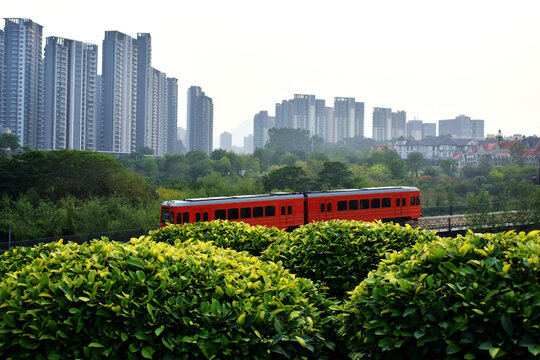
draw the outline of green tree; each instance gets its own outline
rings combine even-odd
[[[342,188],[346,188],[351,186],[351,181],[353,176],[352,172],[348,169],[347,165],[341,162],[333,161],[328,161],[323,163],[323,167],[318,174],[317,184],[318,184],[321,190]]]
[[[415,177],[418,177],[418,171],[425,167],[426,166],[426,162],[422,153],[418,152],[413,152],[408,155],[408,156],[406,161],[408,168],[411,173],[415,174]]]
[[[268,135],[269,139],[265,145],[265,149],[276,150],[274,151],[281,150],[285,152],[292,152],[295,150],[303,150],[307,152],[311,151],[312,145],[309,130],[302,129],[282,128],[272,128],[268,130]]]
[[[301,167],[292,165],[287,165],[271,171],[267,175],[263,177],[263,183],[266,191],[277,190],[290,190],[298,192],[305,191],[309,189],[308,185],[309,181],[305,171]]]
[[[0,150],[4,151],[9,150],[13,151],[14,150],[18,149],[20,146],[19,142],[19,138],[17,135],[9,133],[0,133]]]
[[[454,178],[455,176],[457,171],[458,163],[455,159],[451,158],[448,158],[441,160],[439,167],[444,171],[443,172],[450,177]]]

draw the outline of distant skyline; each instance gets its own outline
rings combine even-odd
[[[407,111],[407,121],[416,119],[434,123],[463,114],[475,119],[485,120],[485,134],[496,133],[499,129],[506,135],[516,134],[540,135],[540,21],[540,0],[501,1],[485,0],[444,2],[411,0],[365,1],[361,0],[311,1],[301,0],[249,1],[245,0],[217,1],[96,1],[89,3],[61,0],[3,2],[0,12],[2,18],[29,18],[43,26],[44,37],[57,36],[99,45],[100,73],[104,31],[116,30],[134,37],[141,31],[152,35],[152,65],[172,77],[178,78],[178,126],[186,127],[187,88],[199,85],[214,102],[214,138],[253,120],[254,115],[263,109],[275,116],[275,104],[298,94],[309,94],[326,100],[327,106],[333,106],[334,97],[351,97],[365,103],[365,136],[372,137],[372,108],[381,107]],[[243,138],[233,138],[234,145],[243,145]]]

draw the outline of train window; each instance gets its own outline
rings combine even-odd
[[[361,200],[360,201],[360,209],[369,209],[369,199],[363,199]]]
[[[281,215],[286,215],[286,210],[285,206],[281,206]]]
[[[332,211],[332,208],[331,203],[327,203],[327,211],[330,212]]]
[[[292,215],[292,206],[289,205],[287,208],[288,208],[288,215]]]
[[[255,218],[262,217],[263,215],[263,207],[261,206],[257,207],[254,207],[253,210],[253,217]]]
[[[196,217],[195,221],[198,222],[202,221],[201,220],[201,218],[200,213],[196,213]]]
[[[228,209],[228,219],[231,220],[235,220],[239,218],[239,210],[236,208],[230,208],[232,209]]]
[[[382,198],[382,207],[385,208],[391,207],[391,198]]]
[[[382,199],[376,198],[372,199],[371,200],[371,208],[380,208],[381,200]]]
[[[406,206],[406,198],[402,198],[402,206]]]
[[[411,196],[411,205],[415,205],[415,196]]]
[[[267,216],[272,217],[270,216],[275,216],[275,206],[266,206],[265,209],[265,216]]]
[[[419,205],[420,205],[420,197],[418,196],[416,196],[416,204]]]
[[[321,203],[320,208],[321,212],[325,212],[325,204],[323,203]]]
[[[347,209],[347,202],[346,200],[344,201],[338,201],[337,204],[337,210],[340,211],[346,211]]]
[[[190,222],[189,217],[189,212],[184,212],[183,215],[183,224],[189,223]]]
[[[350,200],[349,203],[349,210],[357,210],[358,208],[358,200]]]
[[[176,218],[176,222],[177,224],[181,224],[182,222],[182,215],[181,213],[177,213]]]
[[[398,199],[397,197],[396,202],[396,207],[400,207],[401,202],[399,197]]]
[[[219,210],[215,210],[215,219],[218,220],[225,220],[226,218],[226,210],[224,209],[217,209]]]
[[[240,208],[240,217],[243,219],[247,218],[251,218],[251,209],[250,207]]]
[[[208,212],[204,212],[203,215],[203,221],[208,221]]]
[[[170,220],[170,212],[168,211],[162,211],[161,216],[161,222],[164,223],[169,222]]]

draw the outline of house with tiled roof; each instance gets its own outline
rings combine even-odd
[[[394,147],[402,159],[407,159],[410,153],[415,152],[420,152],[426,160],[430,161],[435,164],[439,163],[441,160],[451,158],[460,158],[467,163],[476,161],[476,155],[475,155],[479,145],[477,141],[473,139],[454,139],[449,137],[426,138],[421,140],[409,139],[402,137],[397,139]],[[463,154],[458,156],[457,154]]]
[[[499,133],[495,142],[483,142],[478,150],[478,157],[485,155],[490,156],[494,165],[503,165],[511,162],[515,156],[519,156],[522,160],[524,164],[536,165],[540,158],[540,153],[539,149],[540,139],[537,137],[526,137],[509,140],[503,140],[503,136]]]

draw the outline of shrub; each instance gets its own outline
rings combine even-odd
[[[438,358],[457,359],[473,359],[498,358],[508,355],[512,358],[527,359],[537,358],[540,353],[540,238],[536,230],[528,234],[510,232],[502,234],[474,234],[470,232],[454,239],[446,238],[423,244],[419,243],[400,252],[393,252],[353,291],[350,297],[344,304],[344,312],[338,316],[342,326],[339,333],[351,351],[351,358],[400,359]]]
[[[353,290],[378,263],[387,251],[400,250],[419,241],[433,240],[437,237],[434,232],[423,230],[414,230],[408,225],[403,227],[392,223],[333,220],[334,221],[310,223],[294,230],[288,237],[282,237],[261,254],[262,259],[274,261],[282,261],[285,267],[299,276],[306,277],[325,285],[329,288],[329,293],[340,299],[349,291]]]
[[[278,238],[286,236],[285,232],[274,227],[254,226],[241,222],[232,222],[219,220],[208,222],[200,222],[192,224],[178,225],[172,225],[149,232],[151,239],[158,242],[160,241],[173,244],[177,241],[181,242],[192,239],[203,241],[213,241],[215,245],[240,251],[246,251],[253,255],[257,256]]]
[[[253,256],[201,242],[186,242],[180,247],[154,242],[142,237],[125,244],[101,240],[82,245],[57,245],[55,251],[36,256],[32,261],[20,261],[21,269],[3,274],[0,281],[0,357],[57,359],[64,358],[159,358],[164,359],[221,358],[251,359],[319,357],[333,345],[325,341],[320,330],[326,320],[319,315],[324,301],[311,281],[295,277],[278,264],[262,262]]]

